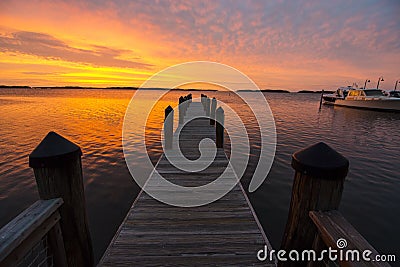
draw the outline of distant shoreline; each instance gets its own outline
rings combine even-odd
[[[139,88],[137,87],[93,87],[71,86],[34,86],[16,85],[14,86],[0,85],[0,89],[86,89],[109,90],[138,90]],[[301,90],[296,92],[292,92],[288,90],[280,89],[261,89],[260,92],[277,93],[290,93],[313,94],[321,94],[323,91],[321,90],[316,91],[310,90]],[[174,89],[164,88],[140,88],[142,90],[165,90],[184,91],[209,91],[214,92],[219,90],[213,89],[200,89],[194,88],[186,89],[178,88]],[[236,92],[257,92],[257,90],[241,89]],[[333,93],[333,91],[324,91],[326,93]]]
[[[291,93],[290,91],[281,89],[262,89],[259,91],[264,92],[282,93]],[[236,92],[256,92],[259,90],[249,90],[243,89],[245,90],[239,90]]]
[[[106,90],[138,90],[139,88],[137,87],[93,87],[71,86],[20,86],[14,86],[0,85],[0,90],[1,88],[6,89],[85,89]],[[199,89],[193,88],[189,89],[175,88],[177,89],[161,88],[140,88],[142,90],[165,90],[186,91],[219,91],[215,89]]]

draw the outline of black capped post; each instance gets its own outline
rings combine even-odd
[[[172,149],[173,129],[174,111],[172,107],[170,106],[168,106],[165,110],[164,129],[164,136],[165,144],[164,142],[165,148],[166,149]]]
[[[184,96],[186,97],[183,97],[183,104],[182,102],[183,106],[183,113],[185,117],[189,104],[189,100],[188,96]]]
[[[208,96],[205,100],[205,108],[206,116],[209,117],[210,115],[210,99]]]
[[[201,102],[203,106],[204,111],[205,110],[205,106],[206,102],[205,104],[207,96],[205,94],[201,94]]]
[[[219,107],[216,111],[216,142],[217,148],[223,148],[224,144],[224,111],[222,107]]]
[[[213,97],[211,102],[210,117],[210,125],[215,125],[215,118],[216,110],[217,102],[215,97]]]
[[[185,112],[184,111],[184,106],[183,101],[184,103],[184,99],[181,95],[179,98],[179,104],[178,108],[179,112],[179,123],[180,125],[183,124]]]
[[[314,240],[317,235],[317,231],[316,227],[309,216],[309,211],[320,211],[337,210],[341,200],[344,182],[349,166],[349,162],[346,158],[324,143],[320,142],[297,152],[292,155],[292,166],[295,170],[290,207],[286,227],[281,245],[281,249],[288,251],[294,250],[301,251],[312,249]],[[278,266],[306,266],[308,262],[302,262],[289,261],[285,262],[280,262]]]
[[[85,203],[81,157],[82,153],[80,147],[54,132],[49,132],[47,135],[29,156],[29,166],[33,169],[38,189],[39,195],[42,200],[47,200],[55,198],[63,198],[64,204],[59,208],[61,217],[60,223],[68,266],[93,266],[94,264],[92,245],[88,224]]]

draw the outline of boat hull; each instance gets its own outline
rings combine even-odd
[[[332,104],[336,101],[337,97],[333,96],[324,96],[326,95],[322,96],[324,103],[325,104]]]
[[[335,106],[341,106],[353,108],[367,109],[376,110],[389,111],[393,111],[400,112],[400,99],[375,100],[345,100],[337,99],[334,103]]]

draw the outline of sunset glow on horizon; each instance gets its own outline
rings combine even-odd
[[[400,78],[400,2],[395,0],[382,1],[197,1],[193,3],[186,1],[110,1],[106,0],[64,1],[5,1],[0,2],[0,84],[7,85],[51,86],[84,86],[97,87],[120,86],[139,86],[152,75],[171,65],[192,61],[213,61],[231,66],[246,74],[262,89],[314,90],[327,89],[331,90],[357,82],[362,87],[366,78],[371,80],[367,87],[375,87],[379,76],[385,77],[379,88],[388,90],[393,89],[396,80]]]

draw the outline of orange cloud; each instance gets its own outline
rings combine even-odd
[[[120,49],[115,49],[93,44],[91,49],[85,49],[72,47],[64,42],[48,34],[32,32],[20,31],[11,34],[11,36],[0,36],[0,52],[6,52],[33,55],[50,60],[62,60],[72,62],[77,62],[83,64],[90,64],[100,66],[125,67],[130,68],[148,68],[152,65],[141,62],[121,59],[119,57],[125,53],[132,53],[132,51]]]

